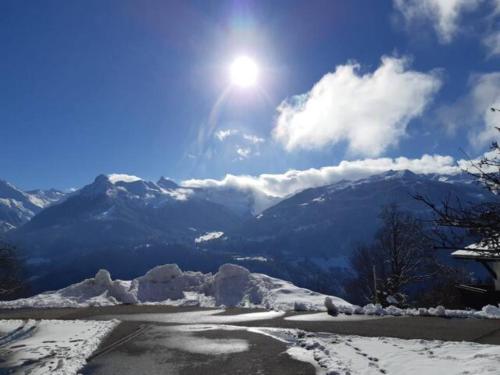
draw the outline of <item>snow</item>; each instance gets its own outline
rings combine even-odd
[[[222,265],[216,274],[187,271],[182,271],[175,263],[154,267],[144,275],[132,280],[113,280],[107,270],[99,270],[94,278],[87,279],[57,291],[47,292],[28,298],[9,301],[0,301],[0,308],[42,308],[104,306],[123,304],[156,304],[177,306],[221,307],[232,306],[287,311],[325,311],[327,301],[330,310],[336,310],[339,314],[350,315],[385,316],[437,316],[455,318],[481,318],[500,319],[500,307],[492,305],[485,306],[480,310],[448,310],[441,306],[430,308],[410,308],[402,309],[395,306],[383,307],[379,305],[369,304],[364,307],[353,305],[338,297],[329,296],[296,286],[289,282],[258,273],[252,273],[242,266],[231,264]]]
[[[133,321],[178,324],[197,324],[201,323],[208,324],[230,324],[254,321],[271,320],[284,316],[286,312],[280,311],[268,311],[229,315],[230,314],[222,314],[226,311],[220,308],[215,310],[211,310],[174,313],[155,313],[133,314],[117,314],[98,317],[101,319],[118,319],[122,321]]]
[[[384,316],[433,316],[453,318],[479,318],[500,319],[500,306],[489,305],[485,306],[479,311],[473,310],[460,310],[446,309],[442,306],[426,308],[410,308],[402,309],[394,306],[390,306],[385,308],[380,305],[369,304],[363,307],[356,306],[346,307],[348,308],[341,307],[341,311],[350,314],[362,314]]]
[[[330,315],[325,312],[320,312],[318,313],[312,313],[295,315],[284,318],[285,320],[294,321],[339,321],[359,321],[366,320],[379,319],[384,318],[380,316],[366,315],[355,315],[339,314],[335,316]]]
[[[363,374],[369,375],[392,374],[418,375],[491,374],[498,374],[498,367],[500,363],[500,346],[494,345],[487,345],[470,342],[449,342],[434,340],[411,340],[383,337],[366,337],[328,333],[313,333],[295,329],[259,327],[251,327],[216,324],[192,324],[165,327],[164,329],[173,332],[181,337],[199,332],[219,330],[236,331],[245,331],[264,335],[287,344],[287,353],[295,359],[310,363],[315,367],[318,375]]]
[[[484,245],[480,243],[474,243],[468,246],[467,246],[465,250],[458,250],[452,253],[452,256],[459,258],[480,259],[484,259],[500,261],[500,254],[494,250],[490,250],[487,245]]]
[[[162,346],[170,349],[174,349],[197,354],[212,355],[222,355],[247,351],[249,348],[249,344],[247,340],[237,339],[217,339],[193,336],[188,334],[178,335],[174,337],[170,336],[162,341]]]
[[[208,232],[203,235],[200,236],[195,239],[195,243],[200,243],[209,241],[217,239],[223,236],[224,234],[224,232],[220,231],[215,231],[213,232]]]
[[[317,197],[313,199],[312,198],[312,202],[321,203],[325,201],[325,197],[324,196],[320,196],[318,197]]]
[[[350,315],[389,316],[430,316],[454,318],[477,318],[500,319],[500,306],[489,305],[485,306],[480,310],[460,310],[446,309],[442,306],[426,308],[422,307],[418,308],[406,308],[404,309],[393,306],[384,307],[379,304],[368,304],[363,307],[355,305],[346,306],[342,305],[337,307],[339,313]],[[335,303],[334,301],[330,301],[330,303]]]
[[[94,278],[90,278],[57,291],[47,292],[28,298],[11,301],[0,301],[0,308],[16,308],[31,307],[38,308],[104,306],[126,303],[135,304],[159,304],[179,306],[187,305],[204,307],[231,306],[272,309],[285,311],[297,309],[323,311],[325,295],[298,287],[289,282],[256,273],[250,273],[246,268],[232,264],[223,264],[215,275],[189,271],[182,271],[175,263],[154,267],[144,275],[133,280],[112,280],[108,271],[100,269]],[[352,305],[342,299],[331,296],[333,302],[341,308],[350,309]]]
[[[246,257],[239,256],[232,258],[235,259],[237,261],[250,261],[263,262],[267,262],[268,260],[268,259],[262,256]]]
[[[470,342],[450,342],[423,340],[407,340],[383,337],[371,337],[349,336],[319,333],[315,334],[297,330],[270,328],[249,328],[248,331],[264,334],[289,344],[288,354],[299,360],[309,362],[315,366],[318,375],[335,374],[403,374],[408,375],[433,374],[440,375],[444,373],[448,375],[459,374],[497,374],[498,370],[500,354],[500,346],[479,344]]]
[[[117,321],[47,320],[36,321],[32,320],[0,320],[0,349],[0,356],[4,361],[0,362],[0,368],[6,368],[33,375],[51,374],[58,375],[67,375],[76,374],[85,364],[88,357],[95,351],[102,340],[118,323]]]

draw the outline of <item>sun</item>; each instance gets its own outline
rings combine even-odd
[[[230,66],[230,77],[232,84],[244,88],[255,86],[257,82],[259,72],[257,63],[251,58],[247,56],[239,56],[234,60]]]

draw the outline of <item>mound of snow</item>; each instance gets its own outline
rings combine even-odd
[[[215,275],[189,271],[183,272],[175,263],[155,267],[142,276],[130,281],[112,280],[108,270],[99,270],[94,278],[90,278],[57,291],[47,292],[28,298],[11,301],[0,301],[0,308],[12,308],[33,307],[37,308],[103,306],[121,304],[155,304],[178,305],[197,305],[203,307],[230,306],[249,307],[283,310],[293,310],[300,306],[300,310],[325,310],[324,301],[327,296],[306,289],[300,288],[286,281],[270,277],[263,274],[250,273],[246,268],[232,264],[223,264]],[[332,303],[348,310],[352,305],[339,298],[330,296]]]
[[[445,307],[441,306],[427,308],[423,307],[417,308],[399,308],[395,306],[383,307],[379,304],[368,304],[363,307],[354,305],[346,306],[336,306],[339,312],[348,315],[357,314],[361,315],[382,316],[429,316],[455,318],[475,318],[496,319],[500,319],[500,306],[489,305],[485,306],[479,311],[473,310],[459,310],[445,309]],[[333,301],[327,301],[329,297],[325,301],[325,305],[330,305]]]
[[[210,280],[210,276],[197,272],[182,272],[180,268],[175,264],[168,264],[166,265],[158,266],[149,271],[144,275],[132,281],[132,294],[136,295],[138,301],[145,302],[159,302],[167,300],[181,300],[185,298],[185,292],[193,291],[203,293],[204,287]]]
[[[255,289],[255,283],[252,283],[250,277],[250,273],[246,268],[232,264],[225,264],[219,268],[219,272],[215,275],[213,284],[215,300],[217,305],[222,305],[229,306],[255,304],[259,305],[262,301],[262,297],[257,293],[257,289]]]

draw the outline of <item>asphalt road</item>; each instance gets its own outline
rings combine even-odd
[[[471,341],[480,343],[500,345],[500,320],[490,319],[452,319],[436,317],[385,317],[381,319],[350,321],[308,322],[298,321],[289,321],[281,318],[277,319],[238,323],[230,323],[234,325],[289,328],[297,328],[314,332],[327,332],[374,337],[383,336],[407,339],[420,339],[454,341]],[[29,318],[40,319],[87,319],[104,315],[109,316],[120,314],[171,313],[207,310],[194,307],[148,306],[119,305],[107,307],[71,309],[34,309],[0,310],[0,319],[14,318],[21,319]],[[240,314],[259,310],[232,308],[226,310],[225,314]],[[291,312],[286,315],[304,314]]]
[[[213,331],[201,332],[191,335],[197,339],[218,340],[229,344],[242,342],[247,343],[248,349],[240,352],[211,354],[191,352],[187,349],[181,350],[171,347],[167,344],[183,339],[177,333],[166,331],[164,326],[149,323],[142,332],[131,340],[90,360],[88,365],[83,369],[82,374],[87,375],[135,375],[140,373],[145,374],[196,375],[202,374],[209,375],[253,374],[272,375],[292,374],[301,375],[315,375],[315,370],[312,365],[292,359],[286,352],[286,345],[269,337],[244,331]],[[124,322],[117,329],[117,335],[129,334],[138,328],[138,323]],[[113,345],[114,338],[110,337],[102,346]]]
[[[228,352],[215,354],[200,353],[189,345],[181,350],[179,346],[186,337],[169,329],[173,325],[156,322],[132,322],[128,321],[120,324],[101,345],[95,357],[90,359],[88,366],[83,370],[83,374],[171,374],[176,375],[209,374],[315,374],[314,368],[309,364],[297,361],[288,356],[285,344],[271,338],[242,330],[231,331],[219,330],[191,333],[188,342],[201,343],[201,347],[213,340],[228,344]],[[433,317],[386,317],[379,319],[348,321],[291,321],[280,318],[270,320],[252,321],[229,324],[245,326],[296,328],[308,331],[367,336],[383,336],[407,339],[421,339],[455,341],[472,341],[480,343],[500,345],[500,321],[481,319],[452,319]],[[98,319],[119,314],[175,313],[201,310],[197,308],[181,308],[161,306],[113,306],[103,308],[24,310],[0,311],[0,319],[12,318],[61,319]],[[249,313],[246,309],[228,309],[224,314]],[[243,343],[248,346],[247,350],[238,351],[233,349]]]

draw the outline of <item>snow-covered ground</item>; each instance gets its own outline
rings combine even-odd
[[[325,301],[334,306],[339,313],[350,315],[393,316],[436,316],[462,318],[500,318],[500,306],[487,305],[481,311],[467,310],[448,310],[441,306],[433,308],[413,308],[401,309],[394,306],[384,307],[380,305],[369,304],[364,307],[353,305],[338,297],[329,296],[296,286],[289,282],[261,274],[249,272],[246,268],[232,264],[222,265],[216,274],[187,271],[182,271],[175,263],[154,267],[144,275],[132,280],[112,280],[108,271],[100,269],[94,278],[90,278],[57,291],[47,292],[28,298],[11,301],[0,301],[0,308],[45,308],[68,307],[106,306],[126,303],[131,304],[156,304],[177,306],[228,307],[262,308],[285,311],[325,311]],[[299,319],[308,320],[329,320],[326,315],[320,316],[305,316]]]
[[[252,307],[280,310],[324,310],[324,301],[327,296],[296,286],[289,282],[256,273],[250,273],[246,268],[231,264],[222,265],[215,274],[186,271],[182,272],[176,264],[155,267],[144,275],[131,281],[113,280],[107,270],[100,270],[94,278],[90,278],[57,291],[43,293],[29,298],[10,301],[0,301],[0,308],[13,308],[32,307],[37,308],[103,306],[126,303],[137,304],[160,304],[180,306],[191,305],[205,307],[229,306]],[[351,304],[342,299],[331,296],[334,303],[340,307],[351,308]]]
[[[197,339],[194,333],[210,330],[242,330],[265,335],[281,341],[288,345],[288,352],[293,358],[310,363],[316,368],[318,375],[391,374],[419,375],[423,374],[427,375],[482,374],[498,374],[500,363],[500,346],[479,344],[470,342],[448,342],[432,340],[407,340],[384,337],[368,337],[341,335],[326,333],[310,333],[295,329],[247,327],[222,325],[182,325],[166,327],[185,338],[184,345],[192,338],[194,345]]]
[[[500,363],[500,346],[479,344],[468,342],[451,342],[420,340],[407,340],[383,337],[375,337],[347,336],[331,334],[314,334],[296,330],[288,330],[269,328],[257,328],[250,331],[262,333],[283,341],[289,345],[288,353],[293,357],[300,360],[309,362],[316,367],[318,375],[325,374],[403,374],[407,375],[434,374],[438,375],[469,374],[498,374]]]
[[[95,321],[69,320],[65,321],[57,320],[0,320],[0,374],[3,368],[7,368],[14,373],[37,375],[47,374],[60,375],[67,375],[76,374],[85,364],[87,359],[98,346],[101,341],[118,323],[117,321]]]
[[[200,236],[194,239],[195,243],[200,243],[214,240],[220,238],[224,235],[224,232],[220,231],[217,231],[213,232],[208,232],[203,235]]]

